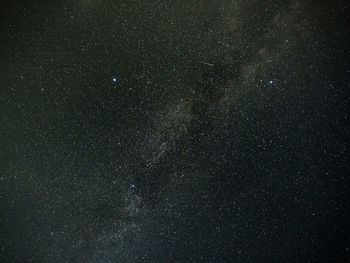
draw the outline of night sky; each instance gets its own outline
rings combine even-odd
[[[350,262],[350,209],[349,202],[350,182],[349,126],[350,82],[350,35],[346,28],[349,21],[347,1],[280,0],[92,0],[28,1],[6,0],[0,4],[0,262],[239,262]]]

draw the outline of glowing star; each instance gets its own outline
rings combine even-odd
[[[111,82],[115,85],[120,83],[121,81],[121,80],[117,74],[113,74],[111,80]]]

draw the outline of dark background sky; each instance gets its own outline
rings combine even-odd
[[[0,201],[0,262],[349,262],[349,127],[349,35],[346,29],[349,9],[344,1],[249,0],[125,1],[98,0],[35,1],[0,1]],[[113,77],[117,77],[122,81],[113,84]]]

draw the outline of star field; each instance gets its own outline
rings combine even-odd
[[[348,262],[350,241],[349,184],[349,52],[346,28],[348,7],[345,1],[308,1],[290,0],[158,1],[66,0],[49,2],[37,1],[5,1],[0,8],[1,29],[0,74],[0,262]]]

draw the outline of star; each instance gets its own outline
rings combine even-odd
[[[114,84],[118,84],[122,81],[121,80],[117,74],[113,74],[111,80],[112,83]]]

